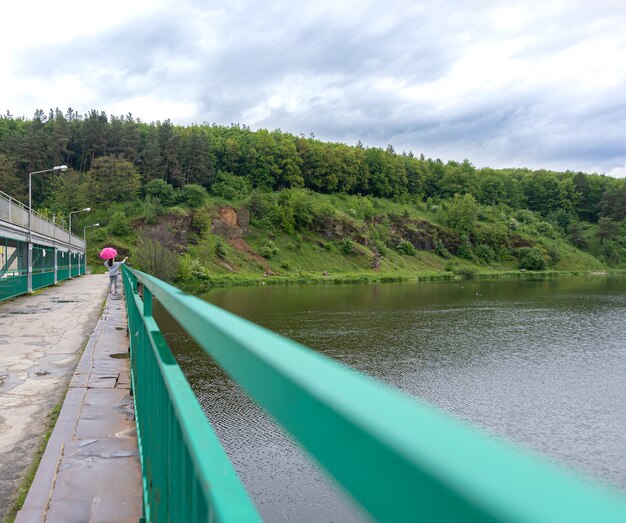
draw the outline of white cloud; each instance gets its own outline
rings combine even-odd
[[[581,0],[527,0],[508,5],[478,2],[383,0],[335,2],[331,0],[301,2],[236,0],[225,2],[140,0],[132,2],[112,0],[106,4],[61,0],[54,2],[12,2],[3,8],[3,19],[9,20],[0,36],[0,110],[29,117],[38,109],[73,107],[82,113],[94,108],[118,115],[130,112],[145,121],[170,119],[179,125],[206,121],[227,124],[234,122],[314,134],[323,139],[393,146],[445,159],[469,159],[478,165],[544,167],[579,170],[610,170],[626,162],[626,137],[622,130],[626,115],[626,13],[620,0],[596,0],[593,5]]]
[[[614,167],[607,172],[606,174],[613,177],[620,178],[626,178],[626,163],[623,164],[625,165]]]

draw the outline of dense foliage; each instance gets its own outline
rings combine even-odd
[[[153,180],[162,180],[175,188],[194,183],[225,197],[243,196],[252,189],[277,190],[292,187],[304,187],[322,193],[341,192],[387,198],[416,197],[420,199],[452,197],[469,193],[480,204],[505,204],[515,209],[523,208],[538,212],[564,228],[577,219],[596,223],[601,216],[619,221],[626,217],[626,187],[623,182],[603,175],[539,170],[475,168],[469,161],[445,163],[409,153],[397,154],[391,146],[386,149],[322,142],[313,138],[266,130],[253,131],[245,126],[194,125],[187,127],[174,126],[170,121],[145,124],[131,116],[115,117],[94,110],[83,116],[70,109],[65,115],[60,111],[37,111],[32,120],[5,116],[0,118],[0,185],[17,196],[25,196],[27,172],[65,163],[74,171],[56,181],[54,203],[63,206],[69,205],[70,194],[56,194],[64,189],[77,199],[85,197],[116,201],[134,199],[141,187]],[[33,196],[41,205],[49,193],[38,179]]]
[[[314,138],[236,125],[210,125],[174,126],[170,121],[145,123],[129,115],[117,117],[93,110],[84,116],[70,109],[66,113],[37,111],[32,119],[16,118],[8,114],[0,118],[0,189],[23,201],[27,198],[28,173],[64,163],[70,167],[66,173],[33,176],[33,205],[45,213],[63,215],[83,207],[113,207],[116,211],[103,219],[112,235],[127,235],[133,226],[127,218],[130,206],[146,226],[155,225],[163,210],[180,204],[191,210],[190,229],[199,231],[210,224],[210,211],[203,206],[208,196],[245,203],[255,227],[274,226],[292,237],[309,230],[327,236],[338,220],[337,208],[326,200],[312,199],[311,194],[338,194],[353,198],[341,229],[353,232],[341,238],[340,252],[348,256],[358,251],[357,244],[366,245],[376,258],[390,248],[407,256],[415,256],[415,248],[430,250],[445,258],[455,256],[488,264],[514,254],[522,268],[536,270],[557,262],[558,253],[549,254],[515,237],[516,232],[566,239],[577,248],[586,249],[597,239],[596,254],[607,263],[619,264],[623,256],[626,215],[626,181],[597,174],[540,170],[475,168],[467,159],[460,163],[395,152],[391,146],[384,149],[323,142]],[[435,217],[440,226],[395,217],[391,211],[384,220],[374,208],[376,199],[388,199],[400,204],[416,204]],[[258,248],[266,259],[278,259],[280,248],[270,240]],[[227,253],[223,243],[213,247],[222,259]],[[348,222],[352,217],[363,221],[359,227]]]

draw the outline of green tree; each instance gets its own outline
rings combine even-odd
[[[601,217],[598,222],[598,226],[597,237],[599,237],[601,245],[604,243],[604,240],[611,240],[617,238],[619,231],[619,223],[611,218],[607,217]]]
[[[475,227],[475,222],[479,206],[472,194],[462,194],[464,195],[455,194],[454,197],[446,202],[444,213],[444,218],[446,225],[457,231],[469,233],[473,231]]]
[[[6,193],[10,196],[22,202],[27,202],[28,197],[27,177],[21,177],[17,175],[14,163],[9,160],[6,155],[0,153],[0,190]]]
[[[119,157],[113,156],[103,156],[93,161],[91,172],[94,184],[93,190],[93,194],[99,202],[115,202],[130,201],[136,199],[139,193],[141,182],[141,178],[134,165],[130,162]]]
[[[207,194],[206,190],[202,186],[195,184],[186,184],[180,191],[180,196],[182,201],[191,207],[194,208],[200,207],[204,202],[206,200]]]
[[[146,184],[144,190],[147,198],[148,197],[158,198],[163,205],[167,206],[174,205],[176,198],[176,190],[164,180],[160,179],[154,179]]]

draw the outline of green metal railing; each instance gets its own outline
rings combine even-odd
[[[28,293],[28,242],[7,238],[0,236],[0,301],[6,299]],[[32,291],[55,284],[55,256],[57,260],[57,281],[59,282],[69,278],[69,253],[65,251],[58,251],[55,247],[33,244],[32,255]],[[72,259],[76,266],[72,266],[72,276],[78,276],[84,273],[84,255],[77,253],[72,253]],[[78,266],[79,262],[83,270]]]
[[[316,459],[374,519],[382,521],[496,522],[626,522],[626,503],[621,495],[576,477],[562,469],[530,455],[300,345],[209,304],[144,273],[123,267],[131,346],[131,364],[144,483],[144,506],[146,521],[256,521],[258,517],[152,317],[153,296],[227,373]],[[143,301],[137,291],[138,283],[143,286]]]
[[[2,300],[23,294],[28,291],[28,258],[27,243],[16,240],[0,237],[0,300]]]

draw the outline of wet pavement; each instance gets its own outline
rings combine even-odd
[[[15,491],[28,468],[44,434],[48,415],[65,394],[68,382],[77,364],[79,352],[84,345],[97,322],[106,293],[106,275],[85,275],[42,290],[32,295],[22,296],[10,301],[0,302],[0,520],[2,520],[15,495]]]
[[[136,521],[141,514],[141,486],[132,400],[129,395],[130,378],[128,368],[125,312],[121,295],[108,301],[102,313],[108,280],[106,275],[85,275],[35,293],[0,303],[0,520],[4,519],[17,494],[16,490],[32,462],[36,451],[40,447],[50,412],[67,395],[29,495],[17,521]],[[130,468],[99,467],[98,462],[132,463]],[[121,470],[132,482],[119,481],[115,474]],[[100,485],[108,485],[107,494],[99,492]],[[83,518],[86,509],[91,515]],[[103,516],[102,509],[110,513]]]
[[[122,295],[108,297],[103,313],[91,335],[73,376],[57,423],[52,434],[23,508],[18,514],[16,522],[137,522],[142,514],[142,480],[135,427],[133,403],[130,393],[130,376],[126,330],[126,315]]]

